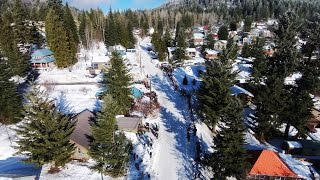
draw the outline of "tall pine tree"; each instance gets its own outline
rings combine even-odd
[[[10,12],[4,12],[1,19],[2,23],[2,25],[0,28],[1,31],[0,36],[0,47],[2,51],[4,56],[8,58],[8,64],[13,75],[25,76],[24,75],[26,74],[29,65],[25,55],[22,54],[17,46],[18,42],[17,42],[13,33],[12,33],[14,30],[10,23],[11,17],[11,16]]]
[[[237,179],[244,179],[246,178],[249,166],[247,162],[247,155],[246,151],[244,147],[245,143],[244,136],[245,129],[243,121],[242,114],[243,108],[242,108],[240,100],[236,99],[230,99],[231,102],[229,106],[218,124],[219,130],[214,138],[214,150],[210,164],[212,168],[214,175],[214,179],[219,179],[223,180],[228,178],[226,177],[234,177]]]
[[[174,59],[178,61],[176,62],[184,62],[182,61],[186,59],[186,50],[187,46],[185,30],[183,27],[179,27],[181,28],[177,28],[176,39],[176,43],[177,43],[176,45],[177,47],[174,53]]]
[[[89,41],[86,38],[87,21],[86,13],[87,12],[83,11],[82,12],[80,16],[79,34],[82,45],[86,48],[88,48],[87,42]]]
[[[27,43],[27,38],[28,29],[26,25],[25,20],[26,14],[22,6],[22,4],[21,0],[14,0],[13,14],[14,26],[13,25],[15,41],[18,43],[23,43],[21,44]]]
[[[231,70],[229,53],[226,50],[223,55],[220,57],[220,61],[212,61],[206,65],[206,72],[202,76],[202,83],[198,92],[197,91],[198,106],[197,110],[199,115],[210,127],[214,129],[217,123],[223,115],[228,108],[230,104],[230,95],[231,93],[230,88],[234,83],[235,74],[232,73]]]
[[[98,115],[96,121],[92,125],[92,137],[93,141],[91,143],[89,152],[91,157],[96,161],[92,169],[96,170],[102,174],[107,174],[113,177],[119,177],[125,175],[127,170],[127,164],[129,159],[130,143],[122,132],[117,131],[116,116],[120,109],[118,107],[116,101],[108,94],[104,96],[104,104],[102,110]]]
[[[107,89],[107,93],[109,94],[113,97],[115,102],[116,102],[120,109],[119,113],[126,114],[130,108],[132,104],[131,91],[129,87],[130,86],[131,78],[129,74],[128,75],[128,70],[121,56],[117,53],[113,53],[111,58],[110,61],[111,62],[111,66],[106,73],[104,77],[104,80],[106,84]]]
[[[58,168],[65,165],[69,160],[75,149],[74,145],[70,143],[69,138],[73,131],[75,126],[74,122],[70,121],[70,117],[62,114],[57,108],[52,101],[48,100],[47,95],[34,85],[33,85],[26,97],[29,102],[24,107],[24,117],[21,124],[17,127],[16,131],[20,138],[17,141],[18,146],[16,147],[19,151],[17,152],[27,155],[26,161],[41,166],[48,163],[52,163],[52,168]]]
[[[18,94],[16,85],[12,81],[8,80],[12,77],[12,74],[7,63],[5,59],[0,52],[0,70],[1,68],[0,75],[0,102],[1,106],[0,111],[0,123],[4,124],[8,124],[15,123],[19,121],[21,116],[22,103],[21,99]]]
[[[74,38],[71,32],[67,29],[66,24],[64,17],[64,13],[61,0],[51,0],[48,2],[50,8],[47,14],[46,19],[46,34],[49,47],[53,50],[56,61],[55,60],[56,65],[60,68],[65,68],[70,66],[76,63],[76,58],[77,46],[73,38]]]

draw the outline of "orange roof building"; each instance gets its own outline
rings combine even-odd
[[[297,174],[292,171],[278,155],[276,152],[269,150],[263,150],[261,151],[250,151],[249,153],[250,157],[249,161],[253,164],[253,166],[248,175],[250,180],[251,179],[257,179],[270,177],[274,178],[285,177],[289,179],[302,179]]]

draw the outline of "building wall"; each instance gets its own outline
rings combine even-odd
[[[75,143],[75,147],[76,147],[75,151],[71,158],[74,159],[83,159],[81,160],[85,159],[86,160],[90,158],[89,154],[88,153],[88,149],[87,149],[80,145]]]
[[[206,57],[204,57],[208,60],[212,60],[217,59],[218,55],[217,57],[217,54],[206,54]]]

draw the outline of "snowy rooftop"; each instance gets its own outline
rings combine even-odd
[[[194,33],[193,36],[195,38],[200,38],[198,39],[204,38],[204,34],[200,33]]]
[[[215,50],[207,49],[204,51],[208,54],[218,54],[219,52]]]
[[[187,48],[186,51],[189,52],[197,52],[196,48]]]
[[[254,97],[254,95],[248,91],[243,88],[240,87],[236,85],[234,85],[230,88],[232,95],[245,94],[249,96]]]

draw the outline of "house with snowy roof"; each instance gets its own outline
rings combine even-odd
[[[220,40],[214,43],[214,49],[218,51],[222,51],[226,48],[227,44],[227,40]]]
[[[203,45],[204,41],[204,34],[202,33],[193,33],[193,39],[192,37],[194,45],[196,46]]]
[[[196,57],[197,52],[196,48],[186,48],[186,56],[191,59]]]
[[[110,46],[108,48],[109,55],[110,55],[114,52],[118,53],[122,56],[125,56],[126,54],[126,48],[123,46],[119,44],[120,45]]]
[[[53,57],[53,52],[48,49],[39,49],[37,50],[31,54],[31,58],[30,63],[34,69],[42,69],[46,70],[53,65],[53,64],[55,60],[54,55]]]
[[[205,49],[204,54],[206,60],[213,60],[218,58],[219,52],[214,50],[209,49]]]
[[[73,159],[89,159],[88,151],[90,143],[89,136],[91,136],[91,126],[90,124],[93,119],[96,115],[94,113],[87,109],[86,109],[81,112],[73,117],[72,120],[76,122],[75,128],[73,132],[70,137],[70,141],[75,144],[76,149],[73,155],[72,156]]]
[[[76,124],[73,132],[70,137],[70,141],[75,144],[76,148],[75,152],[74,153],[71,158],[76,159],[82,159],[82,160],[91,158],[90,157],[88,153],[88,152],[90,145],[91,140],[90,137],[92,134],[91,125],[94,121],[96,116],[96,114],[91,111],[87,109],[86,109],[81,112],[75,115],[72,119]],[[142,120],[141,118],[135,117],[125,117],[122,115],[116,117],[116,119],[117,125],[119,130],[121,130],[129,132],[138,132],[139,127],[141,126]]]

